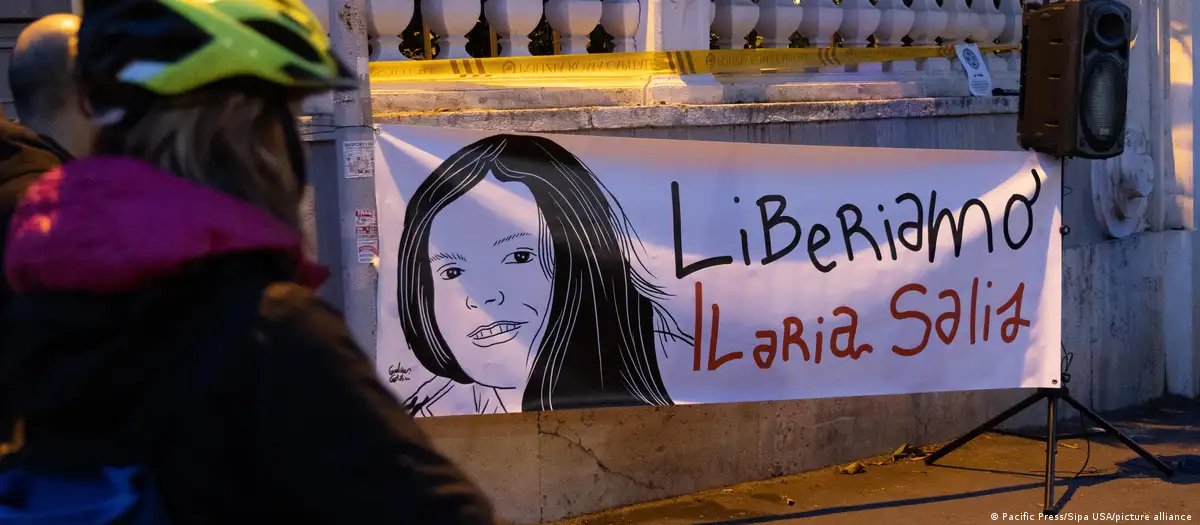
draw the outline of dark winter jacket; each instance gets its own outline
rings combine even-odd
[[[7,235],[9,220],[18,201],[25,190],[38,176],[71,159],[71,155],[54,141],[16,123],[0,118],[0,262],[4,258],[4,241]],[[0,277],[0,311],[11,293],[6,279]]]
[[[16,293],[3,322],[2,335],[8,357],[0,367],[0,394],[9,396],[26,420],[27,440],[19,458],[53,468],[95,458],[147,457],[167,502],[181,524],[491,524],[490,504],[458,468],[437,452],[396,399],[381,385],[371,364],[351,338],[341,317],[312,293],[321,273],[302,259],[299,234],[258,209],[131,159],[94,158],[65,164],[31,186],[15,215],[5,268]],[[152,427],[137,415],[148,400],[167,400],[171,431],[152,446],[136,445]]]

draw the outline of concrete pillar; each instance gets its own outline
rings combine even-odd
[[[1195,123],[1200,121],[1200,113],[1195,106],[1196,90],[1194,79],[1197,63],[1192,46],[1192,32],[1200,27],[1200,9],[1195,9],[1193,0],[1170,0],[1170,90],[1171,112],[1174,116],[1171,128],[1176,178],[1182,182],[1186,180],[1186,193],[1192,197],[1190,213],[1184,213],[1191,219],[1189,240],[1191,255],[1191,279],[1193,286],[1200,278],[1200,268],[1195,264],[1200,258],[1200,239],[1195,228],[1200,222],[1200,216],[1195,208],[1195,171],[1194,154],[1196,150]],[[1190,298],[1192,337],[1190,345],[1182,344],[1175,348],[1167,346],[1167,392],[1192,397],[1200,396],[1200,332],[1194,328],[1200,323],[1200,299],[1193,288],[1173,292]]]

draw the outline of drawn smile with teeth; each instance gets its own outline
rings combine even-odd
[[[525,324],[524,322],[502,321],[498,321],[488,325],[478,327],[467,336],[477,341],[484,341],[499,336],[513,332]]]

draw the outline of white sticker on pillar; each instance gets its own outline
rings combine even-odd
[[[364,57],[358,57],[356,62],[357,70],[357,75],[360,81],[367,81],[369,78],[369,62],[368,58]]]
[[[358,239],[357,244],[358,262],[362,264],[369,264],[374,267],[378,268],[379,249],[377,240],[370,240]]]
[[[345,174],[346,178],[352,179],[361,178],[370,178],[374,176],[374,141],[369,140],[367,141],[345,141],[343,147],[343,155],[346,169]]]
[[[966,73],[970,91],[973,96],[992,96],[992,81],[987,66],[977,45],[971,42],[970,44],[957,44],[955,47],[958,58]]]
[[[357,259],[360,264],[368,264],[377,265],[379,253],[379,235],[376,209],[355,209],[355,232],[357,255]]]

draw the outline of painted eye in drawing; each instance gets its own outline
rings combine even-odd
[[[455,267],[448,267],[440,271],[440,274],[443,280],[452,280],[462,275],[463,271],[462,269]]]
[[[503,261],[504,264],[525,264],[533,261],[536,257],[532,251],[524,250],[518,250],[506,256]]]

